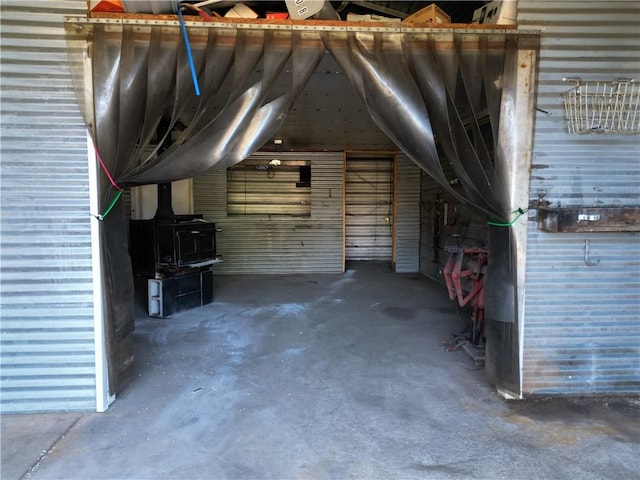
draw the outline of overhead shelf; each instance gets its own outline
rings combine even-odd
[[[412,31],[421,29],[467,31],[474,33],[488,32],[511,33],[517,33],[517,25],[475,24],[451,24],[417,23],[343,21],[333,20],[319,20],[311,19],[305,20],[252,18],[235,18],[217,17],[212,21],[206,21],[196,16],[184,16],[185,24],[202,27],[211,26],[234,26],[238,27],[271,29],[276,28],[288,28],[316,30],[341,30],[345,29],[385,31]],[[106,12],[92,12],[83,20],[77,17],[67,20],[73,23],[117,23],[146,25],[179,25],[178,16],[173,14],[114,13]],[[532,30],[525,33],[537,33]]]

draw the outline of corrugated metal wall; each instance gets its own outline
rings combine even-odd
[[[347,260],[366,260],[391,261],[393,244],[393,228],[392,224],[394,207],[393,203],[394,191],[393,181],[395,154],[391,153],[357,152],[349,152],[346,156],[345,191],[346,237],[345,244]]]
[[[217,234],[217,252],[223,255],[225,262],[215,267],[215,274],[247,273],[256,274],[270,274],[312,272],[319,273],[335,273],[343,271],[343,153],[292,153],[258,153],[251,156],[250,160],[263,160],[267,162],[274,158],[285,160],[302,160],[311,162],[311,216],[301,217],[281,215],[227,215],[227,171],[222,168],[214,168],[206,174],[194,179],[194,203],[195,213],[203,214],[205,219],[215,222],[223,230]]]
[[[419,271],[420,228],[420,204],[421,170],[417,165],[404,154],[398,154],[396,161],[396,189],[394,222],[395,232],[395,244],[394,248],[395,256],[395,273],[413,273]]]
[[[576,394],[640,392],[640,236],[636,233],[553,234],[537,231],[533,210],[529,225],[526,277],[523,370],[523,392]],[[518,4],[518,28],[541,29],[541,42],[531,188],[532,202],[545,201],[554,206],[640,206],[640,145],[639,136],[568,135],[560,94],[573,86],[562,82],[563,77],[579,76],[586,80],[610,80],[627,77],[640,81],[640,44],[637,39],[640,20],[640,2],[621,1],[591,2],[520,0]],[[590,241],[592,257],[601,260],[597,266],[588,267],[584,260],[585,239]]]
[[[92,410],[96,408],[92,277],[86,133],[77,105],[68,69],[62,16],[84,14],[87,4],[77,1],[35,2],[3,1],[1,5],[1,77],[0,98],[2,103],[1,176],[1,325],[1,413],[65,410]]]

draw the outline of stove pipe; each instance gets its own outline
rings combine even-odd
[[[171,182],[157,184],[157,209],[154,218],[158,221],[168,222],[172,221],[175,215],[172,206],[172,185]]]
[[[165,222],[172,222],[174,217],[174,212],[172,206],[172,186],[171,182],[166,182],[157,184],[157,210],[154,218],[158,221]],[[158,125],[156,134],[158,139],[162,139],[158,151],[158,155],[161,155],[164,151],[168,149],[171,142],[171,135],[169,131],[170,127],[170,123],[167,118],[163,118]]]

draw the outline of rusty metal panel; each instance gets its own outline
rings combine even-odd
[[[412,273],[419,271],[420,229],[420,204],[421,170],[417,165],[404,154],[398,154],[396,161],[397,165],[395,211],[394,225],[395,229],[395,256],[394,260],[396,272]]]
[[[531,211],[529,218],[523,344],[523,390],[525,394],[599,394],[640,392],[640,239],[638,232],[585,231],[573,233],[549,233],[537,227],[538,212]],[[640,205],[640,143],[635,135],[569,135],[564,115],[561,94],[572,87],[562,77],[580,77],[586,80],[610,80],[618,78],[632,78],[640,82],[640,47],[637,36],[637,29],[640,1],[584,2],[545,2],[522,0],[518,2],[518,27],[541,30],[535,131],[531,177],[531,206],[575,210],[596,208],[637,209]]]
[[[590,207],[558,208],[538,207],[537,212],[538,229],[549,232],[640,232],[640,207]]]
[[[300,216],[281,214],[257,214],[245,215],[228,213],[228,176],[225,168],[215,167],[205,174],[194,179],[194,212],[203,214],[205,219],[215,222],[217,227],[223,229],[217,235],[217,249],[225,261],[213,269],[216,274],[233,274],[329,273],[343,272],[342,244],[343,234],[342,205],[343,201],[343,152],[277,152],[258,152],[248,159],[260,163],[269,162],[276,157],[284,163],[296,161],[309,162],[311,170],[310,214]]]
[[[1,146],[1,237],[0,256],[2,265],[0,342],[2,375],[0,382],[0,413],[52,411],[95,411],[96,403],[93,296],[86,132],[77,105],[68,68],[63,23],[63,15],[86,13],[86,3],[77,1],[37,2],[3,1],[1,20],[2,29],[1,68],[2,135]]]

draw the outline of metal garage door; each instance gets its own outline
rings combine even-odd
[[[373,260],[392,261],[393,229],[393,172],[395,155],[391,153],[368,153],[346,153],[345,194],[346,260]]]

